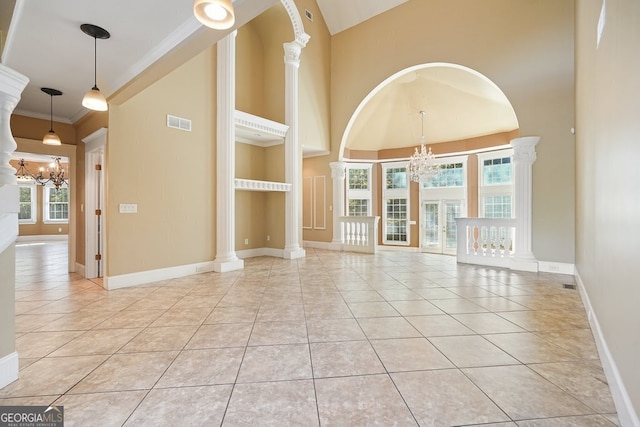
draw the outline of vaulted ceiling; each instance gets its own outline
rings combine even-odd
[[[54,98],[54,120],[72,124],[89,111],[80,105],[83,94],[93,86],[94,66],[94,39],[80,31],[80,24],[90,23],[107,29],[111,34],[110,39],[97,41],[98,63],[97,85],[112,103],[129,91],[141,90],[146,83],[145,76],[158,76],[219,40],[231,31],[216,31],[202,26],[192,14],[193,0],[111,0],[107,1],[63,0],[50,1],[2,0],[0,4],[0,25],[3,64],[29,77],[30,81],[15,112],[26,116],[49,119],[50,98],[39,89],[47,86],[62,91],[64,95]],[[517,128],[517,121],[508,102],[500,90],[480,76],[458,68],[441,66],[413,70],[381,85],[378,92],[363,104],[350,128],[348,145],[354,149],[378,149],[381,145],[410,146],[417,144],[421,131],[419,110],[425,110],[425,135],[429,143],[477,136]],[[401,4],[409,0],[316,0],[330,33],[334,35]],[[234,28],[240,27],[280,1],[276,0],[234,0],[237,21]]]

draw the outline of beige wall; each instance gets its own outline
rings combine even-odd
[[[305,32],[311,36],[310,40],[302,51],[299,70],[299,141],[303,147],[327,152],[331,149],[330,140],[331,58],[331,37],[315,0],[297,0],[296,3],[303,21]],[[305,8],[313,14],[314,20],[310,21],[304,16]]]
[[[0,329],[0,359],[14,352],[15,350],[15,247],[12,243],[7,249],[0,253],[0,270],[3,274],[0,274],[0,325],[3,325]]]
[[[347,123],[358,105],[369,92],[389,76],[408,67],[423,63],[446,62],[463,65],[484,74],[501,88],[512,104],[517,115],[522,136],[539,135],[541,140],[537,147],[538,159],[534,166],[533,195],[533,251],[538,259],[574,263],[574,146],[570,128],[574,126],[573,35],[573,0],[555,0],[536,1],[488,0],[480,2],[465,0],[412,0],[334,36],[331,41],[331,127],[332,161],[337,158],[339,145]]]
[[[607,0],[606,21],[600,45],[596,45],[597,26],[602,2],[578,0],[576,4],[576,71],[577,77],[576,122],[576,221],[577,237],[576,242],[577,270],[587,292],[603,334],[637,413],[640,413],[640,370],[637,365],[640,354],[640,311],[637,306],[640,298],[638,254],[640,250],[640,202],[638,187],[640,172],[636,162],[640,155],[638,110],[640,112],[640,60],[638,23],[640,19],[640,4],[635,0]]]
[[[107,147],[107,275],[112,276],[213,260],[215,253],[215,193],[216,179],[215,156],[215,51],[215,47],[205,51],[121,105],[111,105],[109,112],[109,131]],[[192,120],[192,131],[188,132],[167,128],[166,123],[167,113]],[[121,203],[138,205],[138,214],[120,214],[118,208]]]

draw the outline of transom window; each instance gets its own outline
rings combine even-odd
[[[483,165],[483,184],[487,185],[506,184],[511,183],[511,157],[503,157],[501,158],[497,158],[484,160]]]
[[[444,164],[440,166],[440,170],[438,176],[424,182],[423,187],[426,188],[455,187],[463,187],[465,184],[464,165],[461,161],[460,163],[454,163]]]

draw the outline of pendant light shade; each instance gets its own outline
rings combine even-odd
[[[82,105],[86,108],[97,111],[108,111],[108,105],[106,100],[104,96],[97,87],[94,87],[87,92],[84,96],[82,101]]]
[[[195,17],[204,25],[217,30],[223,30],[231,28],[235,22],[235,15],[233,6],[231,0],[195,0],[193,9]]]
[[[82,105],[86,108],[97,111],[108,111],[108,105],[106,99],[97,86],[97,38],[106,39],[110,38],[110,33],[103,28],[90,24],[82,24],[80,27],[84,33],[94,38],[94,86],[83,96]]]
[[[42,91],[50,96],[50,103],[51,101],[50,110],[50,129],[43,139],[43,144],[50,145],[61,145],[61,140],[58,136],[53,129],[53,97],[62,95],[62,92],[58,90],[50,88],[41,88]]]

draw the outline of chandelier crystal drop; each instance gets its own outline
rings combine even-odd
[[[424,126],[425,111],[420,111],[422,118],[422,134],[420,140],[420,150],[416,146],[414,154],[411,157],[409,163],[409,176],[412,181],[422,183],[431,180],[439,175],[440,171],[440,165],[435,160],[435,156],[432,152],[430,147],[427,149],[425,145]]]

